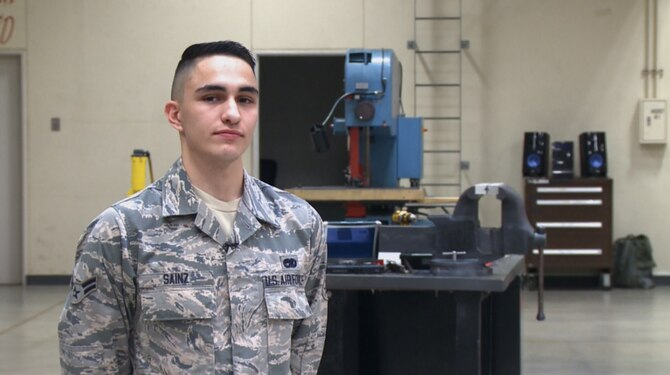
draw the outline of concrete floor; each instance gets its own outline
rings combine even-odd
[[[670,367],[670,287],[664,286],[649,290],[628,290],[614,289],[610,291],[591,290],[547,291],[545,305],[547,320],[543,322],[536,322],[536,293],[528,291],[524,292],[522,324],[523,346],[522,353],[523,373],[527,375],[576,374],[668,374]],[[59,374],[56,324],[67,290],[64,286],[31,286],[27,287],[0,287],[0,374],[25,375]]]
[[[610,291],[581,290],[561,291],[551,290],[546,292],[545,308],[547,319],[543,322],[536,322],[536,293],[524,292],[522,335],[522,355],[524,374],[621,374],[670,374],[670,286],[660,286],[650,290],[632,290],[614,289]]]
[[[33,375],[60,374],[57,334],[57,323],[67,290],[66,286],[46,286],[14,287],[1,286],[0,291],[0,344],[0,374],[25,375]]]

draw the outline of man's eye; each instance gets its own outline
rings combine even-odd
[[[255,100],[253,98],[249,97],[242,97],[238,99],[238,103],[239,102],[243,104],[251,104],[255,103]]]
[[[208,102],[216,102],[220,99],[219,98],[218,96],[210,95],[211,96],[207,96],[203,97],[203,101]]]

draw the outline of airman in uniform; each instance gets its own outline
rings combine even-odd
[[[111,206],[90,224],[78,244],[71,286],[59,323],[61,367],[64,374],[313,374],[317,372],[324,344],[327,312],[325,285],[326,246],[323,224],[317,212],[303,200],[251,177],[243,168],[241,156],[251,141],[258,116],[258,94],[253,57],[246,48],[234,41],[195,44],[186,49],[176,70],[171,99],[164,107],[167,119],[180,135],[181,156],[163,177],[142,191]]]

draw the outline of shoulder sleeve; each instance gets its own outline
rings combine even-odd
[[[326,292],[326,271],[327,251],[324,224],[316,211],[310,207],[312,213],[311,217],[313,230],[310,240],[310,248],[312,260],[311,272],[307,275],[306,288],[306,293],[312,312],[310,317],[301,321],[294,332],[292,340],[291,367],[292,373],[305,375],[317,373],[319,366],[325,342],[328,300]]]
[[[97,373],[123,374],[132,372],[129,356],[129,313],[132,297],[126,295],[124,288],[123,258],[127,255],[127,240],[119,213],[110,207],[90,224],[81,238],[77,248],[75,263],[69,292],[59,320],[58,329],[61,367],[64,374]]]

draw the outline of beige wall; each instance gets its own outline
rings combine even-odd
[[[658,265],[655,274],[670,274],[670,230],[664,218],[670,210],[670,201],[666,197],[670,181],[669,156],[666,145],[642,145],[638,143],[637,101],[645,96],[645,82],[642,76],[645,53],[645,1],[613,0],[582,1],[578,0],[533,1],[529,0],[484,0],[476,2],[465,2],[465,37],[472,40],[472,49],[466,53],[464,116],[464,157],[473,160],[466,181],[504,181],[522,190],[521,168],[522,132],[532,130],[549,132],[553,140],[572,140],[578,146],[578,135],[585,131],[607,131],[609,175],[614,181],[614,238],[645,232],[651,239]],[[670,30],[666,27],[670,10],[668,2],[661,0],[659,4],[659,67],[667,67]],[[658,97],[667,99],[670,87],[666,78],[659,80]]]
[[[405,68],[405,107],[411,114],[413,106],[414,57],[405,42],[414,39],[413,0],[286,0],[114,1],[92,0],[26,0],[27,154],[27,275],[67,275],[72,267],[75,242],[87,223],[109,204],[124,197],[129,185],[129,156],[134,147],[151,150],[155,173],[160,176],[178,155],[178,138],[163,118],[162,109],[176,62],[184,46],[200,40],[237,39],[259,52],[340,51],[351,47],[394,48]],[[549,131],[553,140],[576,140],[580,131],[607,130],[610,176],[615,180],[615,238],[630,233],[646,233],[652,238],[660,273],[670,273],[670,254],[663,248],[670,240],[663,217],[670,205],[664,194],[670,175],[662,166],[667,160],[666,146],[642,146],[637,143],[636,102],[644,96],[644,1],[616,0],[464,0],[463,38],[471,40],[471,48],[463,55],[463,151],[472,168],[463,176],[465,185],[485,181],[502,181],[520,189],[522,133],[529,130]],[[663,24],[670,8],[661,0],[661,46],[670,33]],[[62,131],[49,131],[50,118],[61,117]],[[421,0],[422,10],[441,11],[440,4]],[[661,68],[670,53],[664,46],[659,50]],[[668,95],[668,86],[662,78],[658,96]],[[251,169],[250,153],[244,161]]]

